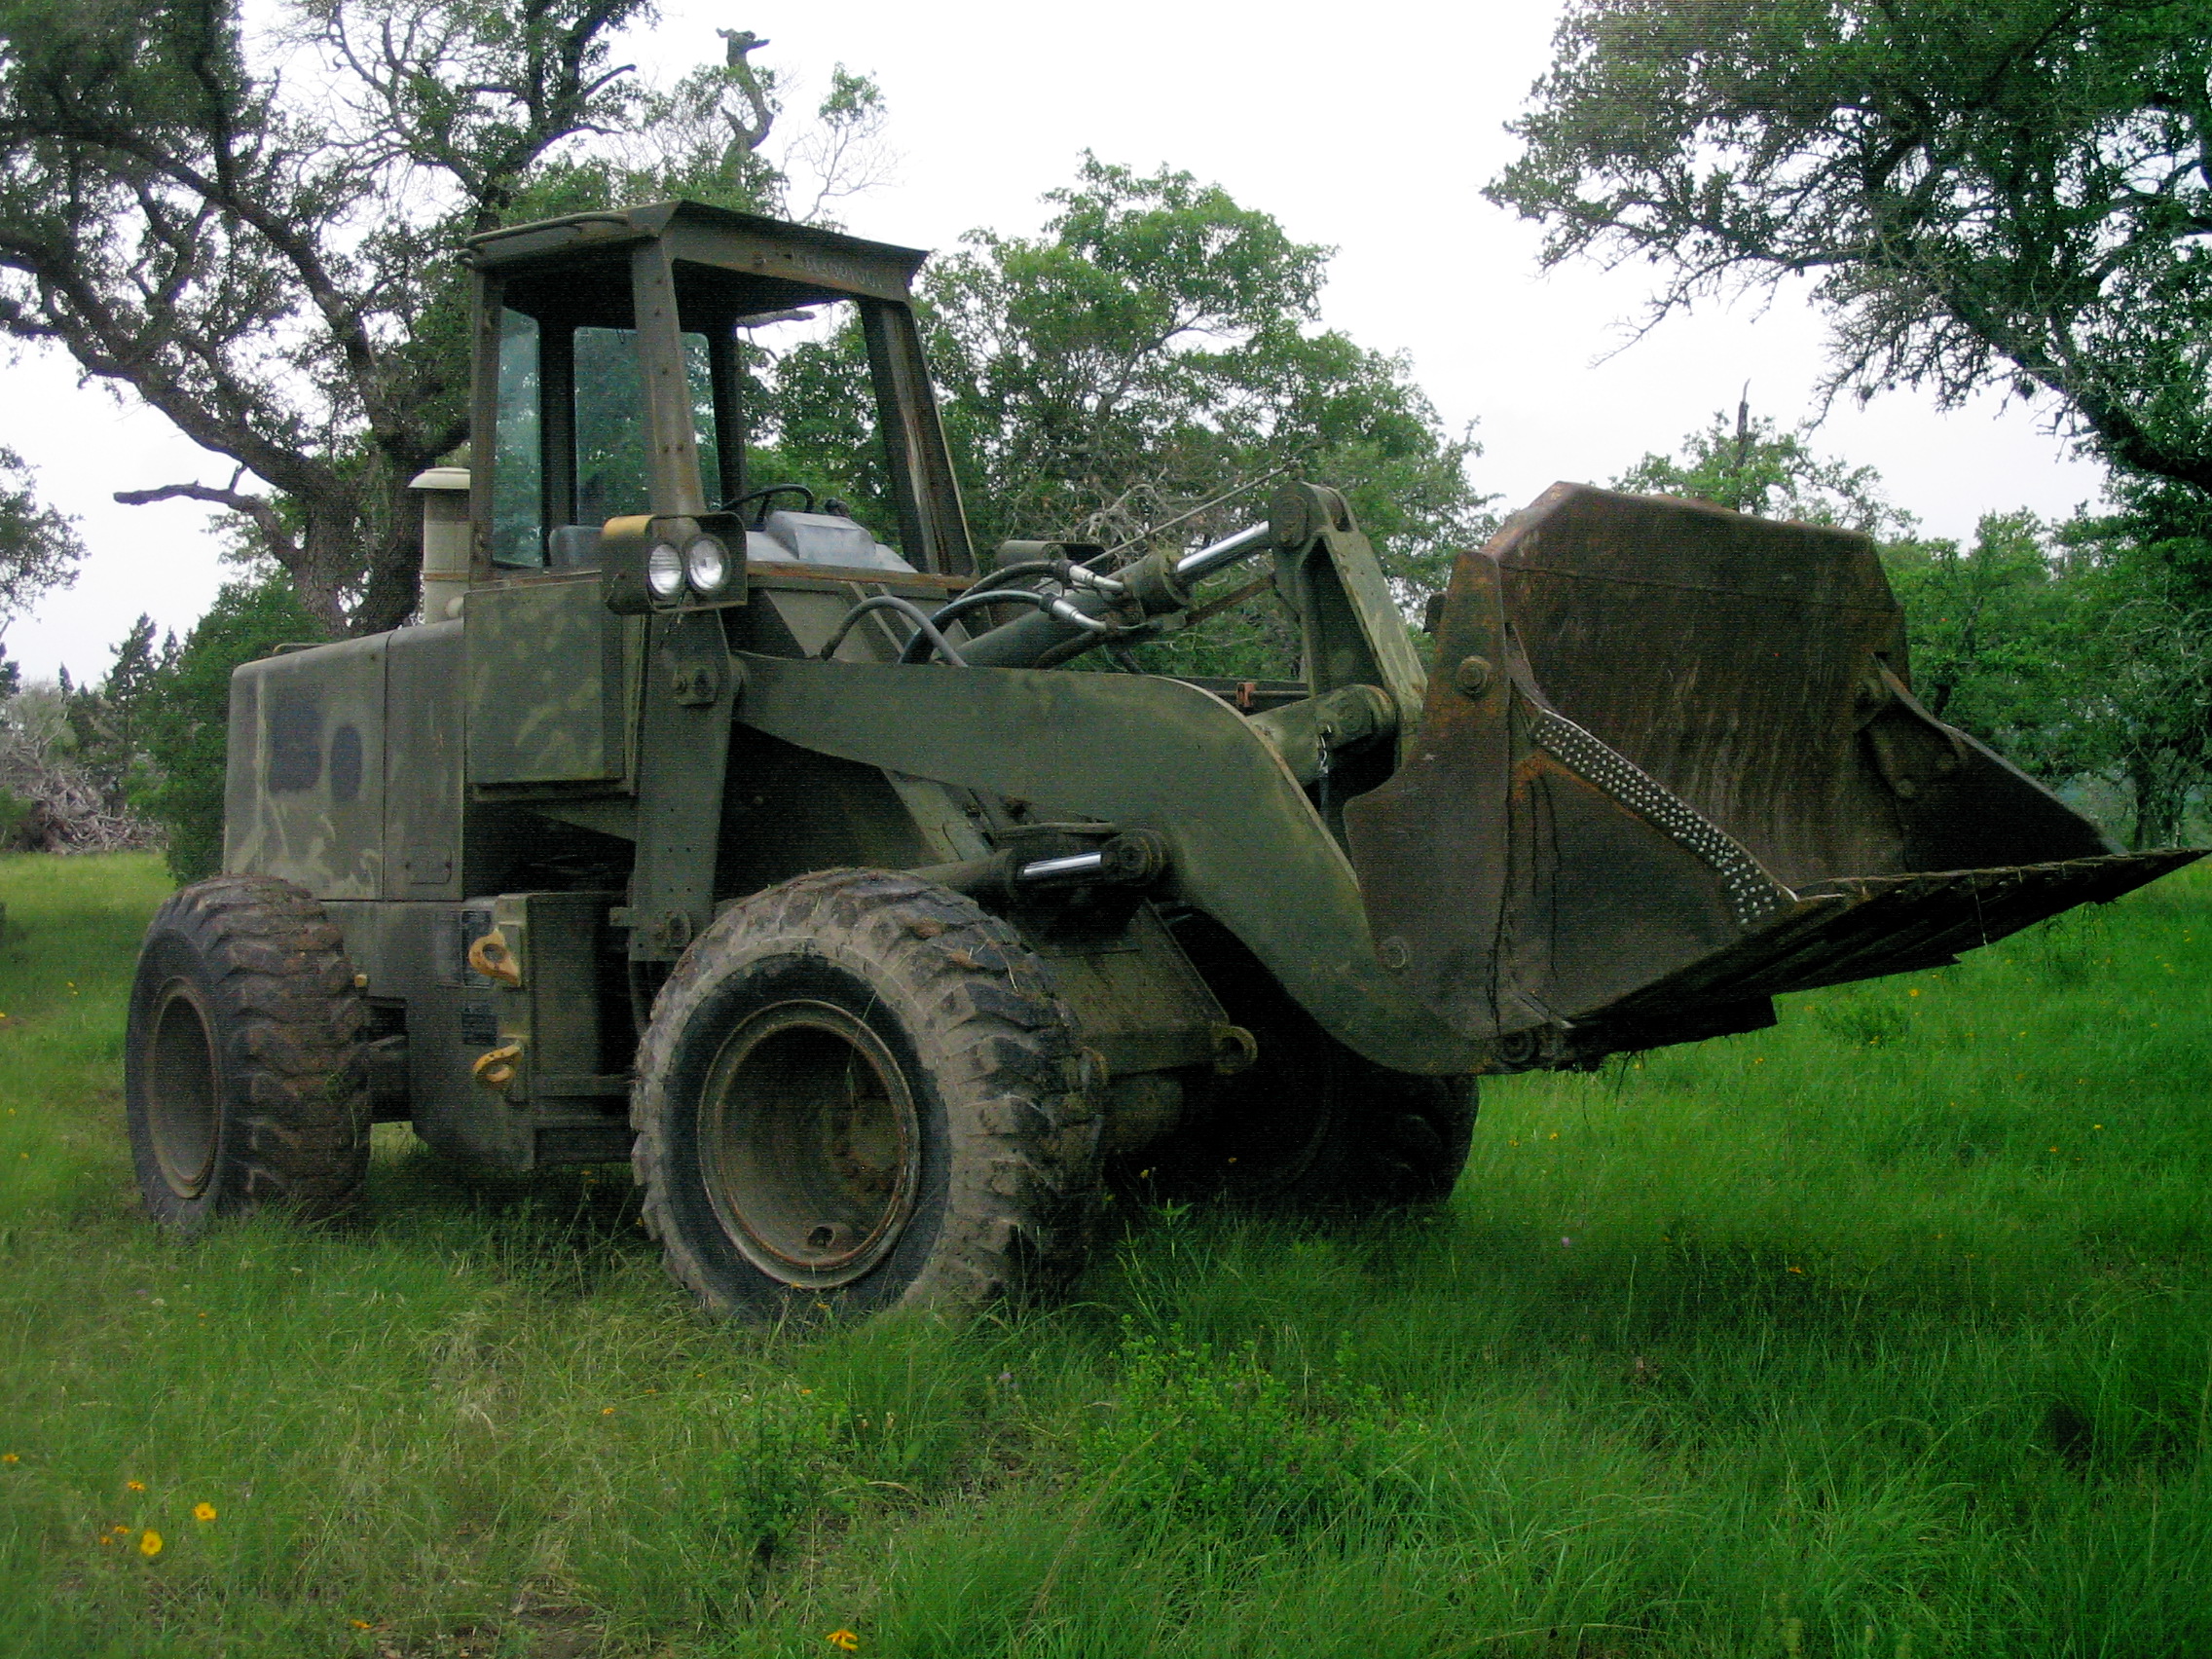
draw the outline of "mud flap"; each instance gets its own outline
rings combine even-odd
[[[1911,695],[1902,622],[1869,540],[1843,531],[1756,520],[1699,503],[1559,485],[1456,568],[1442,610],[1419,735],[1394,777],[1346,807],[1345,822],[1380,958],[1414,994],[1463,1034],[1495,1042],[1502,1065],[1560,1064],[1766,1024],[1779,992],[1933,966],[2080,903],[2110,900],[2201,855],[2193,851],[2117,855],[2093,826],[1991,752],[1932,717]]]

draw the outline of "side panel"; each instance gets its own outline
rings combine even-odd
[[[1070,938],[1033,927],[1022,928],[1025,939],[1048,964],[1083,1025],[1083,1043],[1101,1053],[1113,1078],[1214,1063],[1229,1019],[1207,984],[1149,904],[1137,907],[1124,931],[1104,938]]]
[[[231,872],[278,875],[326,900],[378,898],[384,890],[386,634],[288,653],[243,665],[234,673],[226,792],[225,868]]]
[[[595,571],[576,578],[475,589],[465,600],[463,666],[468,781],[472,786],[594,783],[619,784],[627,770],[628,701],[623,620],[606,609]]]
[[[394,632],[387,651],[386,719],[387,738],[385,771],[385,897],[393,900],[458,900],[463,894],[461,860],[462,831],[461,622],[453,621]]]

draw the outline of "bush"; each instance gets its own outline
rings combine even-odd
[[[216,873],[221,867],[229,685],[235,668],[271,653],[281,643],[323,639],[322,624],[302,607],[284,576],[274,576],[226,584],[177,653],[162,667],[143,740],[156,775],[135,793],[133,804],[162,824],[167,831],[167,860],[171,875],[182,884]]]

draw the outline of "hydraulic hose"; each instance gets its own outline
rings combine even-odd
[[[904,661],[915,641],[926,640],[935,652],[953,666],[965,667],[970,665],[962,652],[954,647],[929,616],[909,601],[896,595],[879,595],[862,602],[847,612],[817,655],[823,660],[830,660],[862,616],[872,610],[887,609],[899,613],[914,625],[915,631],[902,651],[900,660]]]
[[[968,612],[998,603],[1017,603],[1030,605],[1040,612],[1055,615],[1083,632],[1102,635],[1113,630],[1113,625],[1075,608],[1066,598],[1023,588],[997,588],[970,591],[940,608],[931,619],[940,630]],[[921,635],[909,640],[899,660],[906,663],[916,661],[915,646]]]

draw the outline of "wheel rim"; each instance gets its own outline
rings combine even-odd
[[[197,1198],[206,1190],[214,1165],[219,1126],[219,1074],[210,1022],[200,992],[189,980],[169,979],[157,995],[146,1057],[147,1122],[154,1154],[164,1181],[179,1198]]]
[[[912,1093],[895,1057],[868,1025],[834,1005],[808,1001],[778,1004],[747,1017],[722,1045],[705,1082],[699,1115],[700,1166],[705,1188],[724,1235],[758,1270],[793,1286],[826,1288],[851,1282],[880,1262],[892,1250],[913,1211],[918,1182],[919,1129]]]

